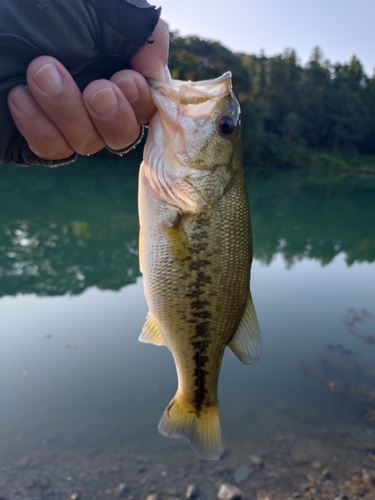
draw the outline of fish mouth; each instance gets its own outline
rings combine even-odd
[[[172,80],[172,83],[168,83],[151,79],[147,80],[152,90],[159,92],[173,99],[180,104],[185,105],[194,105],[201,104],[210,100],[219,100],[226,96],[231,92],[232,84],[232,75],[230,70],[219,77],[214,79],[204,80],[196,82],[176,80]]]

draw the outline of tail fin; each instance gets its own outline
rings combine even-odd
[[[186,406],[181,399],[176,395],[165,410],[159,423],[159,432],[164,435],[176,438],[186,438],[190,443],[192,449],[198,457],[208,460],[212,460],[219,459],[222,451],[221,434],[219,412],[219,408],[218,404],[207,409],[202,410],[199,415]]]

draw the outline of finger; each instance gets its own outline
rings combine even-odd
[[[121,91],[132,108],[138,123],[143,124],[147,124],[155,112],[156,108],[152,100],[148,84],[144,77],[135,71],[131,70],[122,70],[112,76],[111,80]]]
[[[65,67],[54,58],[47,56],[41,56],[31,62],[26,73],[29,88],[36,101],[44,112],[58,128],[72,149],[81,154],[92,154],[103,148],[104,142],[95,128],[85,107],[80,90]]]
[[[124,149],[135,142],[139,136],[140,132],[140,126],[132,108],[122,91],[112,82],[105,80],[96,80],[88,85],[83,94],[83,100],[91,119],[100,135],[108,146],[115,150],[119,150]]]
[[[167,64],[168,60],[169,42],[169,33],[166,25],[160,19],[151,37],[152,43],[147,43],[141,47],[131,60],[130,62],[131,68],[139,73],[146,78],[150,78],[167,82],[171,82],[171,78]]]
[[[25,137],[31,150],[38,156],[43,159],[50,160],[60,160],[70,157],[74,152],[53,122],[48,118],[39,106],[30,92],[27,86],[21,85],[12,89],[8,95],[8,104],[11,114],[16,125],[21,134]]]

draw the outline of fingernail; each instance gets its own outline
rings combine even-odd
[[[100,116],[106,116],[114,114],[118,108],[118,102],[117,97],[114,91],[111,87],[107,87],[98,91],[90,98],[89,103],[94,112]]]
[[[35,74],[33,78],[37,86],[44,92],[50,95],[55,95],[61,91],[63,85],[63,81],[59,71],[56,66],[52,63],[48,63],[40,68]]]
[[[129,103],[133,103],[139,99],[139,90],[137,85],[133,77],[126,77],[122,79],[117,81],[116,82],[117,85],[121,84],[121,89],[123,92],[126,98]]]
[[[34,112],[36,108],[36,105],[34,100],[30,93],[26,87],[21,86],[21,87],[16,88],[9,94],[9,98],[12,103],[18,111],[22,114],[26,116]]]

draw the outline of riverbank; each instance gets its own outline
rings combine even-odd
[[[375,175],[375,155],[368,155],[352,153],[345,154],[340,152],[336,152],[320,150],[309,150],[302,146],[285,144],[280,143],[277,148],[269,147],[268,153],[255,158],[251,158],[248,146],[244,145],[244,160],[245,166],[250,166],[272,168],[281,168],[286,169],[290,168],[317,169],[341,173],[354,173]]]
[[[354,172],[370,174],[375,174],[375,155],[345,155],[338,153],[319,151],[308,152],[305,161],[305,166],[312,167],[318,167],[331,170],[336,170],[340,172]]]

